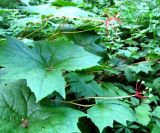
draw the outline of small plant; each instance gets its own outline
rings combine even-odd
[[[156,0],[134,0],[123,0],[95,0],[97,1],[89,0],[69,0],[58,0],[54,1],[44,0],[24,0],[12,1],[12,5],[9,0],[4,0],[0,5],[0,82],[0,133],[74,133],[147,133],[160,133],[160,107],[159,103],[160,93],[160,45],[159,41],[160,33],[160,24],[159,17],[160,3]]]

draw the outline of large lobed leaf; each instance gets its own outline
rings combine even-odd
[[[29,88],[26,87],[26,82],[22,81],[18,81],[16,82],[10,83],[6,85],[5,86],[1,85],[0,92],[0,132],[3,133],[56,133],[69,133],[73,132],[80,133],[80,131],[77,126],[77,124],[79,117],[81,117],[85,115],[85,114],[77,110],[65,107],[56,107],[58,108],[53,107],[49,107],[41,105],[38,103],[36,103],[36,100],[34,94],[30,92]]]
[[[96,16],[95,14],[87,11],[85,11],[77,7],[70,6],[66,7],[56,8],[58,7],[47,5],[49,4],[43,4],[45,5],[31,6],[27,6],[21,7],[23,10],[31,13],[36,13],[42,15],[54,15],[56,17],[65,17],[63,16],[70,17],[83,17]]]
[[[89,118],[93,121],[95,125],[99,128],[100,132],[102,132],[104,128],[108,126],[113,127],[113,122],[116,121],[124,125],[126,125],[126,121],[135,121],[135,115],[133,111],[130,107],[126,105],[123,102],[113,101],[114,100],[110,101],[111,100],[99,103],[92,107],[87,111],[88,115]]]
[[[2,45],[0,45],[0,66],[4,66],[6,70],[6,74],[2,74],[1,79],[25,79],[27,80],[27,84],[35,94],[37,101],[38,101],[55,91],[59,92],[64,99],[65,97],[65,81],[62,75],[62,71],[65,70],[71,71],[85,69],[83,68],[88,68],[99,64],[96,63],[101,59],[97,56],[89,53],[79,46],[74,44],[71,42],[63,38],[52,42],[43,41],[35,43],[35,47],[31,49],[24,44],[18,40],[12,37],[8,37],[7,39],[7,43]]]

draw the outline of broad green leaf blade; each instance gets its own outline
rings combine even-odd
[[[52,4],[50,5],[55,6],[61,7],[66,6],[76,6],[77,4],[71,1],[60,0],[56,0],[50,3]]]
[[[138,65],[135,65],[127,66],[129,70],[130,70],[136,73],[143,72],[147,74],[151,71],[153,71],[152,66],[153,64],[154,66],[154,62],[142,62],[138,63]]]
[[[28,85],[35,94],[37,101],[38,101],[55,91],[59,92],[65,99],[65,92],[64,88],[65,86],[65,82],[60,71],[46,71],[47,67],[40,54],[35,51],[35,49],[30,49],[22,43],[19,41],[13,38],[8,38],[8,44],[6,45],[2,45],[0,52],[1,53],[0,58],[0,64],[6,68],[7,72],[5,75],[2,75],[1,79],[27,79],[27,81]]]
[[[78,94],[79,97],[83,97],[81,96],[87,97],[94,96],[99,95],[97,96],[102,96],[104,92],[103,91],[100,85],[95,81],[94,80],[94,76],[89,74],[79,73],[72,72],[66,75],[68,76],[66,76],[69,80],[69,82],[71,91],[77,94]]]
[[[21,133],[25,132],[32,133],[67,133],[75,132],[80,133],[80,131],[77,126],[78,118],[84,116],[84,113],[81,112],[73,109],[64,107],[58,108],[44,106],[37,103],[33,93],[30,92],[30,89],[26,87],[26,83],[23,81],[18,81],[16,82],[7,84],[7,86],[4,86],[0,88],[0,130],[1,133],[17,132]]]
[[[60,71],[56,71],[44,72],[40,70],[41,71],[36,71],[36,70],[34,71],[30,71],[31,73],[31,77],[29,74],[26,79],[27,79],[27,85],[32,88],[31,89],[35,94],[37,101],[41,100],[42,99],[53,92],[54,91],[56,91],[60,93],[63,98],[65,98],[65,81],[63,77],[61,72]]]
[[[109,82],[104,82],[103,84],[102,82],[102,87],[104,91],[103,92],[103,96],[113,97],[114,96],[123,96],[128,95],[125,91],[121,90],[118,86],[115,85],[115,82],[114,84]]]
[[[124,125],[126,125],[126,121],[135,121],[135,115],[132,109],[128,106],[127,106],[124,104],[120,102],[108,101],[106,103],[104,102],[99,103],[92,107],[87,111],[88,115],[88,116],[99,129],[101,133],[102,132],[104,128],[108,126],[113,127],[113,122],[116,121]]]
[[[156,78],[153,80],[154,89],[155,88],[157,88],[155,89],[160,90],[160,77]]]
[[[65,39],[67,38],[63,38],[59,39],[55,40],[57,41],[49,42],[43,41],[35,43],[36,47],[36,53],[40,56],[43,61],[45,65],[47,65],[49,69],[52,69],[52,66],[54,70],[66,70],[71,71],[85,69],[94,66],[98,65],[98,61],[100,60],[100,57],[90,53],[84,50],[83,47],[73,44],[74,43]]]
[[[151,133],[159,133],[160,131],[160,127],[156,125],[155,124],[154,128],[153,128]]]
[[[20,0],[21,2],[29,6],[29,0]]]
[[[96,16],[95,14],[87,11],[85,11],[77,7],[70,6],[66,7],[56,8],[58,7],[47,5],[49,4],[43,4],[45,5],[32,6],[22,7],[23,10],[31,13],[36,13],[42,15],[54,15],[56,17],[66,17],[64,16],[69,17],[83,17]]]
[[[150,116],[149,118],[150,112],[151,110],[149,105],[145,104],[142,104],[135,109],[136,113],[136,115],[138,123],[143,124],[141,125],[147,126],[147,125],[150,121]]]
[[[31,49],[21,42],[12,37],[8,37],[7,42],[7,44],[0,45],[0,65],[6,68],[6,73],[1,75],[1,79],[25,79],[27,80],[27,84],[35,94],[37,101],[41,100],[42,99],[53,92],[53,91],[57,91],[58,92],[65,98],[65,82],[61,71],[66,70],[70,70],[74,71],[75,70],[79,70],[97,65],[99,65],[97,63],[100,59],[101,58],[97,56],[89,53],[79,46],[74,44],[68,40],[62,39],[51,42],[43,41],[35,43],[35,47]]]
[[[152,113],[152,116],[154,116],[160,119],[160,106],[157,106]]]
[[[105,58],[108,58],[108,56],[106,52],[106,49],[99,44],[96,43],[96,39],[97,40],[99,36],[94,33],[89,32],[89,33],[87,32],[85,33],[79,33],[67,35],[69,37],[76,43],[82,46],[84,46],[85,49],[90,52],[96,55],[98,55]]]

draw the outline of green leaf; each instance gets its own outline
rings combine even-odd
[[[160,106],[157,106],[152,113],[152,116],[154,116],[160,119]]]
[[[19,27],[27,27],[25,26],[29,23],[37,23],[41,21],[41,19],[40,18],[36,16],[32,16],[32,17],[21,18],[17,20],[12,21],[10,22],[12,27],[12,28]]]
[[[153,80],[154,89],[155,88],[157,88],[157,90],[160,90],[160,77],[156,78]]]
[[[20,1],[29,6],[29,1],[31,0],[20,0]]]
[[[109,97],[114,96],[122,96],[129,95],[124,91],[122,90],[114,84],[113,84],[109,82],[107,83],[103,83],[102,85],[104,92],[103,96],[104,95],[105,96],[111,96]]]
[[[128,81],[136,81],[134,80],[138,79],[138,75],[135,73],[130,69],[123,69],[124,73],[124,74],[126,77]]]
[[[150,67],[155,63],[151,62],[139,62],[141,63],[137,63],[139,64],[137,65],[128,66],[128,69],[132,70],[132,71],[137,73],[142,72],[146,73],[147,75],[149,71],[153,71],[154,70]]]
[[[119,55],[123,55],[127,57],[131,57],[132,53],[131,51],[127,50],[121,50],[121,49],[116,53]]]
[[[15,0],[9,1],[11,0],[0,0],[0,7],[5,8],[14,8],[18,6],[19,5],[19,1]]]
[[[89,97],[92,96],[97,96],[95,95],[102,96],[103,94],[103,92],[101,87],[97,82],[93,80],[94,76],[92,75],[87,74],[77,73],[72,72],[72,73],[67,74],[67,77],[69,80],[71,88],[71,91],[79,94],[79,96]]]
[[[160,133],[160,127],[155,125],[154,128],[153,128],[151,133]]]
[[[157,32],[157,36],[160,37],[160,26],[157,26],[156,30]]]
[[[105,102],[99,103],[92,107],[87,111],[88,115],[89,118],[93,121],[95,125],[99,128],[100,132],[102,132],[104,128],[108,126],[113,127],[113,122],[116,121],[124,125],[126,125],[126,121],[135,121],[135,115],[133,111],[130,107],[126,105],[121,102],[113,101],[114,100],[110,100]]]
[[[98,38],[99,37],[95,34],[91,32],[87,33],[89,32],[85,33],[79,33],[67,35],[67,36],[73,40],[76,44],[78,44],[82,46],[84,46],[85,49],[90,52],[96,55],[100,55],[99,56],[107,58],[108,57],[106,51],[106,49],[99,44],[96,43],[96,41]]]
[[[52,6],[50,6],[47,4],[43,5],[33,6],[22,7],[23,10],[31,13],[36,13],[42,15],[54,15],[56,18],[56,16],[59,17],[65,17],[63,16],[70,17],[84,17],[95,16],[95,14],[93,13],[88,12],[76,7],[74,7],[68,6],[59,8]],[[42,9],[44,10],[41,10]]]
[[[65,107],[49,107],[39,104],[41,103],[36,103],[36,100],[34,94],[30,92],[30,89],[26,87],[26,82],[22,81],[16,81],[18,82],[11,83],[4,87],[0,89],[0,132],[2,133],[6,132],[14,133],[12,132],[23,133],[27,132],[30,133],[52,133],[50,132],[57,133],[67,133],[76,132],[80,133],[80,131],[77,126],[77,124],[79,117],[81,117],[85,115],[85,114],[77,110]]]
[[[86,51],[81,47],[77,45],[76,45],[69,41],[64,39],[60,39],[53,42],[42,41],[40,42],[35,43],[35,47],[31,49],[26,46],[26,45],[12,37],[8,37],[7,42],[8,43],[4,45],[0,45],[0,65],[6,68],[6,73],[1,76],[1,79],[25,79],[27,80],[27,84],[35,94],[37,101],[41,100],[42,99],[50,94],[54,91],[55,91],[59,92],[65,99],[65,81],[62,75],[62,71],[66,70],[71,71],[79,70],[97,65],[99,65],[97,63],[100,59],[100,57],[94,55],[89,53]]]
[[[147,126],[147,125],[150,121],[150,117],[149,117],[151,109],[149,105],[145,104],[141,104],[141,105],[136,108],[135,108],[137,120],[137,122],[145,126]]]
[[[53,2],[52,1],[51,5],[56,6],[61,6],[59,7],[66,6],[76,6],[76,3],[68,1],[62,0],[57,0]]]

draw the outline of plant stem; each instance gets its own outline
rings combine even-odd
[[[65,103],[74,105],[82,107],[91,107],[95,105],[95,104],[86,105],[82,104],[80,104],[70,101],[65,101],[61,100],[63,101],[57,100],[53,100],[51,101],[58,102]]]
[[[41,27],[34,31],[23,37],[24,38],[25,38],[35,33],[40,31],[41,30],[46,27],[48,22],[46,20],[46,24],[45,22],[44,26]]]
[[[53,100],[51,101],[58,102],[65,103],[74,105],[84,107],[91,107],[95,105],[96,104],[83,105],[85,104],[74,103],[77,101],[79,101],[87,99],[102,99],[106,100],[117,99],[122,99],[134,97],[137,95],[135,94],[133,95],[124,96],[110,97],[87,97],[74,100],[70,101],[66,101],[62,100],[63,101],[59,100]]]
[[[100,28],[100,26],[97,26],[89,29],[77,31],[64,32],[61,32],[61,34],[66,34],[79,33],[85,32],[93,30],[97,28]]]
[[[133,97],[135,96],[135,94],[133,95],[124,96],[110,97],[87,97],[74,100],[72,100],[72,102],[79,101],[87,99],[103,99],[107,100],[118,99],[123,99]]]
[[[46,21],[56,18],[61,18],[74,19],[78,19],[87,21],[87,20],[91,21],[104,23],[105,21],[106,20],[101,20],[89,17],[89,18],[78,17],[72,16],[73,17],[69,16],[53,16],[49,17],[45,19],[44,18],[41,22],[37,22],[40,23],[44,21]]]
[[[66,18],[64,18],[64,22],[58,26],[58,27],[55,31],[49,38],[50,41],[53,37],[54,37],[60,33],[61,33],[61,30],[66,22],[67,22],[68,19]]]

